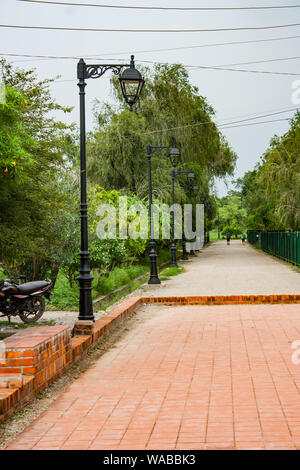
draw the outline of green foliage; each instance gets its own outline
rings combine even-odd
[[[66,126],[49,115],[54,110],[68,112],[72,108],[64,108],[56,104],[49,92],[49,80],[38,81],[34,71],[13,70],[11,66],[2,60],[6,90],[6,103],[0,106],[0,204],[1,208],[0,219],[0,260],[7,274],[25,273],[30,280],[46,276],[49,271],[55,278],[62,260],[66,257],[72,242],[76,191],[70,189],[71,181],[64,156],[67,151]]]
[[[90,135],[88,143],[89,154],[92,155],[88,162],[88,176],[92,182],[100,182],[108,189],[118,189],[125,188],[132,192],[137,192],[140,182],[144,176],[144,170],[146,161],[145,154],[144,140],[142,134],[145,130],[145,118],[129,111],[123,111],[121,114],[112,116],[110,125],[105,129],[99,129],[94,135]],[[101,165],[101,161],[106,162]]]
[[[32,154],[36,147],[34,139],[26,131],[26,127],[23,122],[22,117],[25,108],[28,103],[19,92],[13,89],[6,87],[6,100],[4,104],[0,104],[0,167],[1,189],[4,189],[5,182],[13,180],[16,185],[17,178],[26,177],[26,172],[24,175],[24,166],[26,168],[34,163]]]
[[[70,309],[70,310],[74,309],[78,309],[79,291],[77,283],[74,283],[71,287],[66,276],[61,272],[57,276],[55,287],[53,291],[53,295],[51,298],[51,304],[59,309],[63,310]]]
[[[219,216],[215,220],[215,224],[219,223],[219,227],[222,237],[226,237],[225,236],[228,231],[233,237],[239,237],[243,231],[246,231],[247,225],[247,212],[243,205],[243,200],[240,194],[232,191],[229,195],[224,197],[219,200],[219,205],[218,212]]]
[[[149,269],[145,266],[138,265],[134,265],[126,267],[115,267],[112,273],[106,276],[102,275],[95,286],[95,295],[106,294],[111,292],[122,286],[129,284],[132,280],[141,275],[145,273]]]
[[[158,265],[161,264],[168,262],[171,258],[171,256],[170,249],[163,248],[159,248],[158,246],[158,254],[157,261]]]
[[[89,210],[91,239],[92,243],[95,243],[100,249],[103,244],[103,247],[113,247],[115,252],[119,250],[119,258],[118,263],[121,263],[125,260],[122,257],[122,252],[126,259],[136,260],[144,253],[148,243],[147,239],[140,238],[136,239],[127,238],[123,240],[119,238],[115,239],[99,240],[96,235],[96,228],[100,219],[97,215],[97,210],[100,204],[110,204],[116,209],[117,237],[119,233],[119,198],[122,196],[126,196],[127,200],[127,207],[129,212],[130,207],[136,204],[142,204],[147,206],[147,201],[138,198],[135,194],[128,191],[126,193],[114,190],[108,191],[98,185],[94,185],[90,190],[90,208]],[[134,218],[128,214],[127,221],[127,231],[129,226],[133,222]]]
[[[242,233],[242,232],[241,228],[237,225],[231,224],[233,225],[226,225],[223,229],[221,233],[221,235],[224,239],[225,238],[227,233],[230,233],[231,237],[235,237],[237,239]]]
[[[53,117],[53,111],[70,112],[72,108],[61,106],[52,98],[49,87],[53,79],[39,81],[34,70],[20,71],[1,59],[6,87],[6,101],[0,108],[0,260],[3,276],[24,273],[29,280],[48,277],[56,281],[52,303],[57,308],[76,308],[78,304],[78,287],[75,281],[79,267],[80,231],[79,202],[79,152],[78,139],[73,126],[67,126]],[[114,205],[118,222],[120,196],[127,196],[128,207],[141,203],[148,206],[148,173],[146,153],[146,144],[169,146],[174,143],[181,149],[182,161],[178,168],[194,170],[197,184],[211,202],[211,207],[206,212],[206,228],[210,228],[215,212],[215,200],[209,195],[215,176],[223,176],[232,173],[236,157],[213,122],[214,111],[197,89],[190,84],[187,71],[181,65],[169,66],[156,65],[152,72],[145,68],[146,84],[142,99],[135,114],[123,109],[123,100],[113,78],[115,93],[121,106],[117,111],[108,105],[96,110],[98,126],[95,132],[88,135],[87,144],[90,264],[94,278],[94,294],[106,293],[128,283],[148,269],[148,239],[99,239],[95,231],[101,217],[96,213],[100,204],[106,203]],[[167,150],[152,154],[153,197],[156,204],[171,203],[171,167]],[[170,253],[164,250],[170,245],[170,240],[160,240],[157,244],[159,263],[169,259]],[[175,201],[190,202],[190,196],[181,188],[177,177],[175,191]],[[127,220],[127,228],[137,221],[133,215]]]
[[[133,191],[140,197],[147,197],[148,187],[146,144],[165,146],[176,144],[181,150],[182,158],[181,168],[191,168],[196,174],[196,184],[208,194],[214,177],[232,174],[237,157],[218,130],[212,119],[214,111],[205,98],[199,94],[199,90],[190,84],[187,70],[180,65],[156,65],[151,72],[147,67],[143,71],[146,81],[137,112],[133,114],[126,110],[117,113],[114,109],[107,105],[95,108],[95,114],[99,123],[97,131],[89,135],[89,178],[92,183],[103,183],[105,187]],[[152,155],[153,197],[170,204],[171,168],[167,149]],[[114,90],[121,107],[125,105],[120,92],[118,80],[113,77]],[[184,195],[177,181],[175,191],[176,201],[180,200]]]
[[[253,171],[245,174],[244,177],[237,181],[237,187],[241,189],[241,192],[248,215],[248,222],[247,224],[249,229],[271,230],[300,230],[300,162],[299,158],[300,148],[300,113],[298,110],[290,123],[290,128],[281,138],[275,135],[271,141],[270,146],[262,157],[260,162]]]

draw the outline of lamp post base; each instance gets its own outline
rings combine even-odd
[[[92,290],[92,282],[94,278],[90,273],[89,260],[89,251],[80,251],[80,258],[81,262],[80,273],[76,278],[79,284],[79,313],[78,320],[95,321],[93,313]]]
[[[186,250],[186,241],[184,236],[183,234],[182,245],[182,258],[180,259],[184,260],[188,260],[189,258],[188,259],[188,254]]]
[[[157,285],[161,284],[161,283],[160,279],[156,276],[157,277],[150,277],[149,282],[148,280],[148,285]]]
[[[149,253],[150,259],[150,278],[148,282],[148,284],[160,284],[161,282],[159,279],[157,269],[157,255],[155,247],[156,245],[154,240],[151,240],[150,243],[150,255]]]
[[[171,252],[171,263],[170,267],[174,267],[178,268],[176,256],[176,246],[174,242],[172,243]]]

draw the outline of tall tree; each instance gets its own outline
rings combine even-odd
[[[217,128],[213,120],[214,110],[200,94],[198,89],[190,84],[187,70],[182,65],[155,65],[153,72],[145,67],[146,85],[135,114],[123,110],[123,99],[120,92],[118,81],[114,78],[112,79],[116,96],[120,106],[118,111],[106,105],[101,108],[96,108],[96,115],[98,119],[98,129],[94,134],[90,134],[88,149],[89,180],[93,183],[97,183],[108,188],[129,189],[141,196],[147,195],[147,181],[146,144],[159,145],[175,145],[180,148],[182,156],[182,168],[192,168],[196,174],[198,186],[207,191],[216,176],[224,176],[233,172],[236,156]],[[170,203],[170,163],[166,152],[152,155],[154,196]],[[181,189],[177,186],[178,196]]]
[[[64,156],[67,152],[68,141],[65,137],[68,130],[67,126],[50,116],[53,110],[69,112],[71,108],[65,108],[56,104],[49,91],[49,80],[39,81],[33,71],[14,70],[8,63],[2,61],[6,86],[6,102],[0,105],[0,207],[0,260],[7,269],[23,270],[32,278],[43,276],[50,270],[54,275],[66,251],[64,247],[66,234],[65,228],[73,224],[74,202],[74,191],[70,191],[70,181]]]
[[[254,171],[245,174],[244,178],[237,181],[238,186],[241,188],[248,213],[249,228],[266,230],[300,230],[300,162],[299,158],[300,148],[300,113],[298,110],[290,122],[290,129],[281,137],[275,135],[272,139],[269,147],[262,157],[260,162],[256,167]]]

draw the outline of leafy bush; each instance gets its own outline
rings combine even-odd
[[[143,274],[147,271],[147,267],[138,265],[133,266],[123,267],[116,267],[112,272],[107,275],[103,274],[99,279],[95,287],[94,296],[101,294],[106,294],[111,292],[122,286],[130,283],[130,281]]]
[[[240,228],[235,225],[228,225],[226,226],[225,226],[221,233],[222,237],[226,237],[226,233],[230,233],[231,237],[235,237],[236,239],[240,236],[242,232],[241,228]]]
[[[68,279],[63,273],[58,273],[57,280],[53,291],[53,295],[51,298],[51,304],[56,307],[63,310],[68,309],[78,309],[79,301],[79,291],[77,282],[72,285],[72,288],[69,284]]]

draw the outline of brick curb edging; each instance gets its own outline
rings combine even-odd
[[[49,383],[55,380],[60,376],[73,364],[80,359],[87,353],[89,348],[94,346],[118,325],[127,320],[141,303],[141,297],[130,297],[114,308],[104,317],[94,322],[90,328],[84,327],[77,330],[78,336],[71,337],[71,327],[34,327],[15,334],[4,340],[6,347],[6,359],[4,364],[0,365],[0,423],[6,419],[23,406],[25,402],[47,387]],[[21,378],[17,381],[15,376],[21,374]]]
[[[75,336],[71,338],[71,327],[35,327],[15,334],[5,340],[6,348],[6,360],[4,366],[0,367],[0,422],[6,419],[23,406],[25,402],[44,389],[67,370],[73,364],[84,356],[90,347],[94,346],[117,326],[128,319],[141,304],[180,305],[216,305],[294,303],[300,303],[300,294],[280,295],[242,295],[220,296],[188,296],[130,297],[114,308],[105,316],[94,322],[77,322],[74,328]],[[1,382],[1,374],[7,380],[5,388],[1,388],[5,382]],[[16,375],[22,374],[21,381],[16,380]]]
[[[280,295],[236,295],[214,296],[164,296],[142,297],[141,300],[144,303],[149,304],[178,305],[218,305],[251,304],[268,304],[291,303],[300,303],[300,294],[282,294]]]

